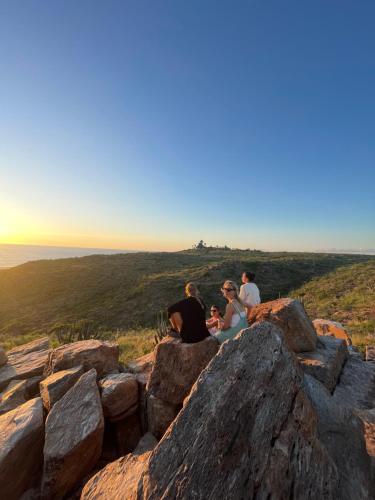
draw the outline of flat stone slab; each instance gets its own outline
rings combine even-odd
[[[335,337],[319,337],[315,351],[297,354],[298,360],[304,371],[324,384],[330,392],[335,388],[335,387],[343,366],[348,356],[348,351],[347,346],[344,340],[333,338]]]
[[[0,395],[0,415],[12,410],[25,403],[28,399],[26,396],[27,382],[25,379],[20,381],[12,381],[7,387]]]
[[[99,385],[101,392],[101,399],[103,407],[104,415],[109,418],[120,417],[124,418],[137,410],[138,406],[138,383],[135,375],[128,373],[121,373],[109,375],[100,380]]]
[[[50,349],[50,342],[48,337],[43,337],[22,345],[16,347],[12,349],[7,352],[8,356],[11,356],[21,354],[28,354],[32,352],[39,351],[44,351]]]
[[[3,390],[12,380],[19,379],[26,379],[37,376],[42,375],[49,356],[49,350],[40,350],[36,351],[28,352],[25,354],[21,353],[8,356],[8,363],[0,369],[0,390]]]

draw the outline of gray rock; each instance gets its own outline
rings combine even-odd
[[[345,364],[341,373],[339,382],[334,390],[333,395],[335,402],[342,405],[350,408],[365,409],[370,409],[375,407],[375,363],[367,362],[363,361],[359,355],[350,355]]]
[[[104,414],[105,417],[114,418],[124,418],[137,411],[138,405],[138,383],[135,375],[128,373],[122,373],[109,375],[100,380],[99,384],[101,391],[101,398]]]
[[[69,369],[60,371],[51,375],[40,382],[40,391],[43,402],[43,404],[47,411],[50,411],[53,406],[77,381],[83,373],[83,366],[79,366]]]
[[[111,500],[124,500],[140,498],[137,494],[137,486],[141,478],[152,450],[156,445],[158,441],[148,432],[140,441],[135,451],[109,464],[101,470],[86,483],[81,495],[81,500],[96,500],[100,499]]]
[[[297,357],[304,371],[324,384],[330,392],[335,388],[335,387],[344,363],[349,355],[345,341],[328,336],[329,337],[320,337],[317,343],[316,350],[311,352],[299,353]]]
[[[25,380],[18,380],[10,382],[7,387],[0,395],[0,416],[14,409],[23,404],[27,401],[26,393],[27,381]]]
[[[45,366],[48,359],[49,351],[47,350],[39,350],[30,352],[13,354],[8,356],[8,363],[0,369],[0,391],[4,389],[12,380],[26,379],[42,375]]]
[[[264,320],[273,322],[282,329],[286,342],[290,350],[297,352],[311,351],[315,350],[317,341],[317,335],[313,325],[304,308],[300,301],[288,298],[284,298],[260,304],[252,308],[249,315],[249,324]]]
[[[147,385],[147,391],[155,397],[173,405],[177,405],[181,404],[189,393],[193,385],[201,372],[216,354],[219,348],[218,342],[211,336],[200,342],[188,344],[174,339],[167,342],[162,342],[156,346],[155,353],[155,363]]]
[[[337,470],[331,458],[317,437],[317,419],[316,414],[302,388],[302,373],[293,355],[284,345],[282,331],[273,324],[263,322],[243,331],[234,339],[223,344],[217,355],[199,377],[181,411],[149,458],[149,462],[135,488],[139,498],[155,499],[258,498],[332,499],[337,498]],[[133,492],[129,489],[124,491],[130,496]]]
[[[365,360],[368,361],[375,361],[375,346],[366,346]]]
[[[160,440],[170,425],[176,417],[182,405],[175,405],[168,403],[153,396],[152,394],[147,394],[147,408],[148,430],[155,436]]]
[[[45,372],[46,376],[61,370],[72,368],[79,365],[83,365],[84,371],[94,368],[100,378],[111,373],[118,373],[118,366],[119,348],[118,344],[97,340],[87,340],[76,342],[59,347],[51,352]]]
[[[96,383],[96,371],[92,369],[82,375],[76,384],[58,401],[54,404],[46,420],[46,436],[44,450],[44,464],[42,486],[42,498],[49,499],[61,499],[75,487],[95,465],[101,454],[104,428],[104,421],[99,392]]]
[[[136,374],[148,372],[150,373],[153,367],[154,363],[154,351],[152,352],[147,354],[141,357],[127,363],[127,367],[130,372]]]
[[[40,397],[27,402],[13,410],[1,416],[0,417],[0,473],[1,497],[5,500],[18,500],[24,492],[31,488],[40,475],[43,459],[44,428],[43,413],[43,406]]]
[[[0,349],[0,367],[1,367],[7,363],[8,358],[3,348],[1,346]]]
[[[371,475],[371,462],[366,449],[362,422],[351,410],[336,403],[327,389],[319,381],[306,374],[305,379],[305,389],[318,415],[318,437],[334,460],[338,470],[340,479],[338,497],[342,500],[366,500],[374,497],[375,493]]]

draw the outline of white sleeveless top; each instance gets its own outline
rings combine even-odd
[[[232,304],[236,312],[233,315],[232,314],[230,327],[234,327],[238,325],[241,320],[241,319],[246,318],[246,311],[241,311],[237,304],[234,302],[232,302]]]

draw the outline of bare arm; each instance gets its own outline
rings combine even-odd
[[[231,324],[231,319],[234,313],[234,309],[232,304],[228,303],[226,307],[226,309],[224,317],[224,322],[221,328],[223,330],[225,330],[229,328]]]

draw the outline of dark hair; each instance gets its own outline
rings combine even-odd
[[[251,282],[255,280],[255,274],[251,272],[245,272],[242,274],[245,274],[246,278]]]
[[[221,315],[221,313],[220,309],[217,305],[213,304],[212,304],[210,308],[210,309],[215,308],[217,309],[220,315]]]

